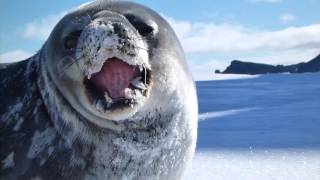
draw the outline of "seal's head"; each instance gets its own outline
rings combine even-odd
[[[81,7],[65,16],[56,26],[50,36],[45,46],[46,65],[49,75],[55,86],[73,108],[87,119],[101,126],[108,121],[120,121],[129,118],[146,106],[150,106],[158,102],[149,102],[150,97],[156,91],[158,100],[162,99],[158,92],[163,88],[168,94],[171,88],[167,86],[176,78],[171,72],[175,69],[183,79],[191,80],[184,59],[181,47],[173,31],[164,19],[153,11],[143,6],[134,3],[124,2],[97,1]],[[181,69],[177,71],[175,63]]]

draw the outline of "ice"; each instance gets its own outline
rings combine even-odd
[[[255,108],[242,108],[240,109],[234,109],[222,111],[207,112],[205,113],[199,114],[199,118],[198,116],[199,121],[220,117],[232,115],[241,113],[257,109]]]
[[[220,80],[229,80],[244,79],[248,79],[257,78],[261,75],[247,75],[241,74],[243,75],[237,74],[214,74],[213,76],[209,77],[206,79],[204,79],[208,81],[211,80],[217,81]]]
[[[320,180],[320,152],[307,151],[305,152],[301,150],[297,151],[284,150],[280,151],[275,150],[267,151],[260,151],[255,152],[245,151],[198,151],[194,159],[193,165],[186,175],[186,180],[230,180]]]
[[[199,112],[200,110],[197,148],[194,160],[184,179],[189,180],[197,179],[202,180],[212,179],[217,180],[288,180],[320,180],[320,118],[319,114],[320,106],[320,73],[306,74],[294,74],[288,75],[284,74],[264,75],[252,79],[244,79],[215,81],[197,82],[197,86],[199,101]]]

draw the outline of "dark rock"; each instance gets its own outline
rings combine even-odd
[[[245,62],[237,60],[232,61],[230,65],[221,73],[228,74],[258,74],[279,73],[284,73],[286,72],[291,73],[295,73],[316,72],[320,72],[320,55],[318,55],[318,56],[308,62],[305,62],[292,65],[284,66],[286,65],[275,65],[277,66],[272,65],[256,63],[249,62]]]

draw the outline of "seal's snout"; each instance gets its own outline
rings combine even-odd
[[[80,69],[84,76],[88,89],[93,104],[99,104],[99,110],[104,111],[114,107],[118,108],[119,104],[132,107],[135,104],[141,104],[147,96],[151,85],[151,68],[149,62],[149,57],[147,44],[144,39],[134,27],[123,17],[109,18],[97,18],[84,28],[79,38],[77,45],[77,50],[76,55]]]
[[[114,57],[120,59],[130,65],[135,66],[142,66],[150,68],[148,60],[148,54],[147,50],[148,48],[142,37],[139,34],[134,28],[129,26],[126,21],[121,22],[119,19],[113,20],[105,20],[97,19],[90,24],[86,27],[84,29],[79,39],[77,47],[78,52],[76,54],[77,59],[80,59],[79,63],[80,67],[85,75],[90,79],[92,74],[99,72],[106,60],[110,59]]]

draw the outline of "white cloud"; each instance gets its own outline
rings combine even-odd
[[[199,22],[193,23],[186,21],[177,21],[171,18],[167,18],[170,24],[172,25],[181,41],[184,48],[187,53],[212,52],[238,52],[264,50],[275,51],[302,48],[319,47],[320,43],[320,24],[316,24],[302,27],[292,27],[275,31],[263,31],[241,26],[241,25],[225,23],[223,24],[217,24],[210,22]]]
[[[214,70],[217,69],[223,70],[229,65],[231,60],[236,59],[252,62],[274,64],[291,64],[303,61],[308,61],[320,53],[320,24],[316,24],[299,27],[291,27],[283,29],[270,31],[256,29],[242,26],[243,25],[227,23],[219,24],[208,22],[198,22],[180,21],[170,18],[166,18],[175,30],[187,54],[212,54],[214,58],[216,54],[228,56],[229,58],[231,54],[233,58],[226,60],[217,58],[213,60],[201,58],[197,59],[188,59],[188,63],[193,75],[196,80],[212,79],[214,75]],[[204,56],[208,59],[208,55]]]
[[[35,20],[26,24],[25,27],[24,34],[23,32],[23,37],[30,39],[35,39],[45,41],[43,40],[47,40],[47,39],[54,27],[67,13],[84,7],[90,4],[95,1],[89,1],[82,4],[77,7],[55,14],[48,15],[45,17],[38,19]]]
[[[13,51],[1,54],[0,55],[0,63],[6,63],[15,62],[19,61],[24,60],[32,56],[34,54],[23,50],[15,50]]]
[[[167,17],[163,15],[165,19],[169,20],[168,21],[175,31],[179,39],[182,39],[191,35],[193,26],[194,26],[191,22],[185,21],[177,21],[172,18],[168,17]]]
[[[284,1],[282,0],[247,0],[250,2],[259,2],[272,3],[278,3]]]
[[[284,14],[280,16],[280,20],[281,22],[286,24],[287,23],[294,21],[296,18],[294,15],[287,13],[288,14]]]
[[[47,39],[51,32],[54,27],[57,23],[66,13],[66,11],[62,12],[57,14],[49,15],[43,18],[35,20],[26,24],[25,26],[25,30],[23,36],[24,37],[30,39],[34,39],[41,40],[43,41]]]
[[[281,64],[286,65],[292,64],[309,61],[315,57],[320,54],[320,46],[319,48],[305,49],[306,50],[297,49],[293,50],[281,51],[270,52],[266,54],[261,53],[261,55],[251,56],[242,57],[241,60],[260,63],[265,63],[275,65]]]
[[[222,70],[229,65],[229,62],[225,61],[213,60],[208,61],[210,62],[202,63],[198,61],[196,62],[188,60],[188,65],[192,74],[194,79],[197,80],[212,80],[214,75],[215,70],[220,69],[218,70]]]

